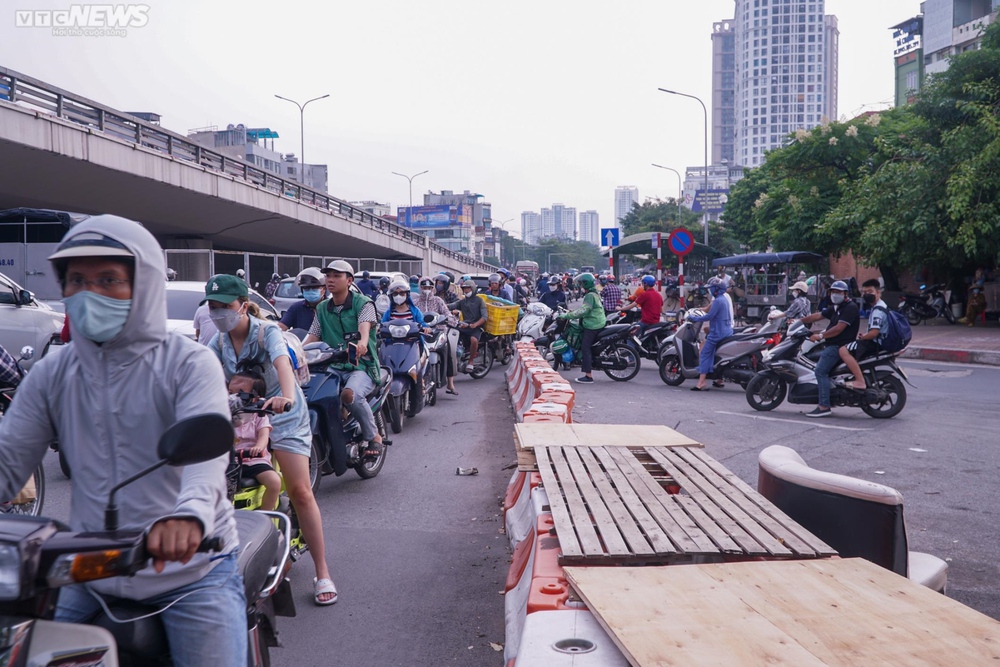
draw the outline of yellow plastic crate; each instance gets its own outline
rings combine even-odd
[[[484,295],[479,295],[487,305],[487,321],[484,329],[488,334],[496,336],[516,334],[520,308],[516,305],[508,306],[494,303]]]

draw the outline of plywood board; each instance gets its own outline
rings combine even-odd
[[[529,451],[537,446],[569,446],[586,447],[607,446],[620,447],[671,446],[703,447],[700,443],[663,425],[628,425],[520,423],[515,425],[516,447]]]
[[[997,664],[1000,659],[1000,623],[961,604],[860,558],[630,568],[566,567],[564,573],[632,664],[638,667],[661,665],[740,664],[851,666],[875,664],[898,665],[948,665]]]

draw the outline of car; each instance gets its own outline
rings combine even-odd
[[[283,316],[286,310],[294,303],[302,299],[301,289],[296,283],[297,278],[294,277],[281,280],[278,285],[271,300],[274,307],[280,316]]]
[[[205,283],[198,281],[171,281],[166,283],[168,331],[179,333],[196,340],[193,322],[194,314],[200,303],[205,297]],[[276,309],[260,294],[250,288],[249,293],[249,299],[261,309],[262,318],[267,320],[278,321],[280,317]]]
[[[45,303],[35,299],[34,295],[0,272],[0,343],[15,359],[19,357],[21,349],[26,346],[35,348],[35,359],[40,358],[52,336],[61,332],[65,316]],[[27,360],[21,363],[26,371],[32,364],[34,360]]]
[[[467,276],[474,281],[480,291],[488,290],[489,286],[489,276],[493,274],[474,274]]]

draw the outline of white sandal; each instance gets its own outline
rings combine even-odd
[[[323,606],[332,605],[338,601],[338,595],[337,590],[332,580],[327,578],[319,579],[314,578],[314,601],[316,605]],[[324,601],[320,600],[320,595],[333,593],[333,597]]]

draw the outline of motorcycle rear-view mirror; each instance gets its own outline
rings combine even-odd
[[[174,424],[161,436],[157,450],[158,456],[172,466],[186,466],[205,462],[228,454],[234,443],[234,431],[230,420],[220,414],[205,414],[182,420]]]

